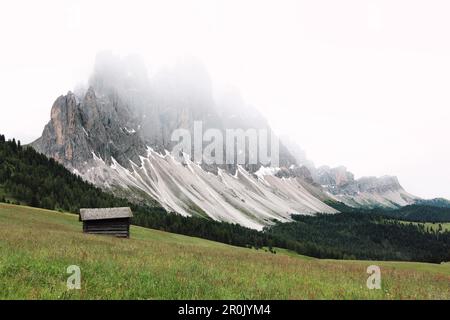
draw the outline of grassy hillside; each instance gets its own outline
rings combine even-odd
[[[450,231],[450,223],[436,223],[428,222],[424,223],[420,222],[400,221],[402,223],[408,225],[415,225],[422,226],[426,229],[430,230],[430,232],[441,232]]]
[[[121,239],[83,234],[77,216],[45,210],[4,204],[0,204],[0,298],[5,299],[115,299],[317,299],[321,298],[342,299],[413,299],[417,298],[436,299],[450,299],[450,264],[435,265],[420,263],[345,261],[322,260],[306,258],[281,249],[276,255],[259,250],[240,248],[201,239],[136,227],[131,228],[131,239]],[[382,273],[382,290],[367,290],[366,285],[366,267],[371,264],[380,265]],[[82,290],[66,290],[66,268],[70,265],[79,265],[82,272]]]
[[[219,222],[201,217],[185,217],[175,214],[169,214],[159,204],[147,201],[143,203],[132,203],[128,200],[119,198],[94,186],[68,170],[62,165],[29,147],[22,147],[19,141],[6,139],[4,135],[0,135],[0,201],[20,205],[28,205],[34,207],[66,212],[78,213],[80,208],[97,208],[130,206],[134,213],[133,223],[140,226],[192,236],[196,236],[207,239],[244,247],[249,246],[259,247],[272,244],[269,237],[263,233],[234,224]]]

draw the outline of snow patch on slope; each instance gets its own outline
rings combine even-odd
[[[113,158],[110,167],[100,158],[93,154],[93,165],[81,174],[85,179],[95,184],[109,189],[120,188],[131,193],[139,193],[147,195],[156,200],[169,211],[173,211],[186,216],[197,215],[206,215],[217,221],[225,221],[238,224],[259,230],[276,220],[284,222],[290,221],[292,214],[336,213],[337,211],[316,198],[303,187],[301,180],[297,178],[281,179],[275,176],[278,168],[262,168],[255,176],[239,166],[234,175],[219,169],[217,176],[206,171],[186,157],[180,163],[167,151],[165,155],[161,155],[148,147],[146,157],[140,157],[141,165],[132,164],[132,170],[124,168]]]

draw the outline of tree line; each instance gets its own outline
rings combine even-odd
[[[277,223],[261,232],[235,224],[215,221],[204,217],[186,217],[173,213],[169,213],[162,207],[132,203],[104,191],[85,181],[77,175],[72,173],[59,163],[14,140],[6,140],[4,135],[0,135],[0,201],[74,213],[78,214],[80,208],[92,208],[130,206],[134,212],[133,224],[160,230],[208,239],[242,247],[265,248],[273,252],[275,247],[285,248],[305,255],[321,258],[350,259],[401,260],[435,262],[450,261],[450,232],[432,232],[422,226],[401,223],[393,217],[373,212],[359,212],[355,209],[350,212],[332,215],[304,216],[293,216],[293,222]]]

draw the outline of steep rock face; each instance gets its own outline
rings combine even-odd
[[[266,166],[261,163],[225,164],[200,164],[192,162],[192,155],[184,154],[181,160],[170,152],[177,142],[171,141],[172,132],[177,129],[186,129],[194,137],[194,124],[200,120],[204,131],[210,128],[216,129],[224,134],[229,129],[265,129],[270,137],[271,129],[267,121],[257,110],[246,104],[238,92],[233,90],[214,95],[209,77],[203,66],[196,61],[189,61],[161,71],[149,79],[143,62],[138,59],[122,59],[109,54],[102,54],[96,63],[94,72],[89,81],[89,87],[57,98],[51,110],[51,117],[40,138],[31,144],[35,149],[55,159],[85,179],[120,196],[152,204],[156,201],[170,211],[185,215],[208,216],[216,220],[232,222],[259,229],[275,220],[288,221],[293,214],[336,213],[323,201],[332,199],[342,201],[351,206],[390,206],[407,204],[413,197],[407,194],[394,178],[367,178],[355,180],[352,174],[342,167],[333,169],[325,167],[316,169],[300,149],[294,152],[283,143],[279,143],[279,165]],[[236,145],[236,154],[244,151],[248,160],[250,150],[241,151]]]
[[[109,161],[113,158],[129,166],[129,161],[139,161],[139,155],[145,153],[146,147],[139,135],[131,129],[134,125],[130,112],[118,100],[114,101],[107,98],[97,98],[93,88],[90,88],[82,99],[77,98],[71,91],[65,96],[58,97],[51,110],[51,119],[44,129],[42,136],[31,144],[35,149],[53,158],[67,167],[75,169],[81,169],[89,165],[93,157],[92,152]]]
[[[354,179],[354,175],[344,167],[331,168],[327,167],[320,167],[315,173],[315,178],[328,193],[336,200],[343,202],[349,206],[370,208],[377,207],[389,207],[393,208],[410,204],[416,202],[418,198],[406,192],[400,184],[397,178],[392,176],[374,177],[363,177],[358,179]]]
[[[322,185],[326,185],[340,187],[345,187],[354,182],[354,175],[350,172],[343,166],[332,168],[325,166],[323,166],[318,168],[314,174],[317,182]]]
[[[195,137],[195,123],[201,123],[202,129],[201,135],[209,129],[219,130],[225,138],[228,129],[257,130],[265,129],[269,138],[272,131],[266,119],[255,109],[247,105],[237,91],[226,91],[218,97],[214,97],[211,82],[208,74],[203,65],[194,60],[179,63],[173,67],[159,72],[150,80],[147,76],[145,64],[138,59],[121,59],[105,52],[98,57],[93,74],[90,78],[88,90],[79,89],[76,95],[71,93],[58,99],[53,107],[51,120],[44,131],[42,139],[37,140],[33,145],[38,150],[77,170],[82,169],[87,161],[91,159],[93,152],[110,164],[112,157],[124,167],[130,168],[130,160],[139,165],[139,157],[145,154],[147,146],[160,153],[170,152],[179,141],[172,141],[171,136],[176,129],[186,129]],[[296,165],[295,159],[281,143],[279,160],[280,166]],[[234,173],[237,168],[236,164],[203,165],[204,169],[217,174],[218,168]],[[256,172],[262,163],[251,164],[247,162],[241,164],[247,171]],[[75,141],[79,144],[76,158],[68,158],[62,155],[67,151],[70,155]],[[243,150],[248,160],[250,150]],[[210,142],[205,140],[202,145],[204,149]],[[55,147],[54,142],[57,136],[61,137]],[[222,153],[227,157],[225,145]],[[189,154],[193,155],[195,150],[190,150]],[[242,150],[235,150],[237,155]]]
[[[224,133],[229,129],[266,129],[270,135],[271,130],[266,120],[254,109],[247,106],[237,92],[227,92],[219,98],[213,96],[209,78],[203,67],[193,63],[194,67],[182,64],[156,74],[151,82],[141,70],[146,68],[138,61],[119,61],[113,56],[107,55],[98,61],[88,87],[58,98],[52,108],[50,121],[46,126],[41,137],[31,145],[39,151],[55,159],[87,180],[118,195],[137,201],[152,204],[156,201],[170,211],[185,215],[208,216],[217,220],[232,222],[259,229],[275,220],[288,221],[291,214],[312,214],[317,212],[332,213],[336,212],[309,191],[309,184],[313,181],[307,168],[297,168],[294,157],[281,144],[279,176],[274,172],[260,174],[261,164],[206,165],[194,163],[188,154],[181,160],[170,153],[176,142],[170,140],[174,129],[186,129],[194,135],[194,122],[201,121],[204,131],[212,127]]]
[[[79,108],[79,103],[75,95],[70,92],[65,96],[60,96],[55,102],[51,110],[51,119],[48,125],[44,129],[42,137],[32,144],[37,150],[51,157],[67,166],[72,166],[80,161],[83,161],[89,157],[89,149],[86,137],[83,132],[81,112]]]
[[[395,191],[403,189],[398,181],[397,177],[391,176],[383,176],[378,178],[376,177],[362,177],[356,181],[358,188],[361,192],[365,192],[382,193],[391,191]]]
[[[332,168],[328,166],[323,166],[316,168],[312,162],[307,158],[305,152],[294,142],[287,138],[282,138],[289,151],[295,156],[298,163],[301,164],[309,170],[312,180],[308,185],[308,190],[313,194],[320,199],[325,200],[334,199],[332,200],[343,202],[349,206],[356,207],[372,208],[377,207],[388,207],[393,208],[410,204],[417,202],[419,198],[410,194],[404,190],[396,177],[389,176],[377,177],[364,177],[356,179],[352,173],[342,166]]]
[[[151,204],[156,201],[170,211],[185,215],[205,215],[217,220],[238,223],[253,228],[260,229],[276,220],[289,222],[291,214],[333,213],[337,211],[327,205],[311,191],[312,178],[308,169],[291,164],[289,168],[282,167],[270,172],[251,171],[243,166],[236,166],[234,171],[215,166],[215,173],[195,163],[186,155],[183,161],[179,161],[168,151],[157,151],[152,147],[164,145],[160,140],[152,146],[147,145],[148,138],[142,131],[143,124],[130,108],[117,96],[98,95],[91,86],[82,98],[70,93],[57,99],[52,108],[50,121],[46,126],[41,137],[32,144],[35,149],[55,159],[90,182],[114,193],[132,200]]]

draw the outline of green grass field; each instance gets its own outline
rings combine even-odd
[[[449,222],[435,223],[425,222],[427,223],[417,222],[402,221],[402,223],[406,224],[417,225],[422,225],[426,227],[424,228],[429,228],[430,230],[437,231],[439,230],[439,224],[441,227],[442,232],[449,231],[450,231],[450,224]]]
[[[75,215],[20,206],[0,204],[0,299],[7,299],[419,299],[450,299],[450,264],[433,265],[424,263],[351,261],[322,260],[305,257],[280,249],[274,254],[259,250],[240,248],[201,239],[136,227],[131,228],[131,239],[118,239],[104,236],[86,235],[81,232],[81,224]],[[381,267],[382,290],[369,290],[366,286],[367,277],[366,268],[373,263]],[[82,269],[82,290],[68,290],[65,284],[69,275],[65,271],[69,265],[77,265]]]

